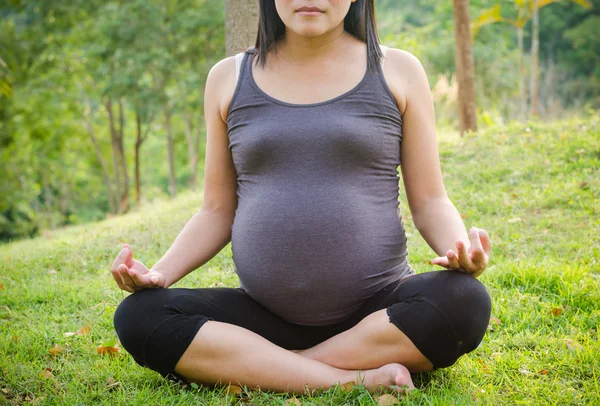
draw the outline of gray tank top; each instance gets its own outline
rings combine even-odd
[[[251,74],[255,49],[251,48],[244,53],[240,75],[230,104],[227,121],[229,144],[237,176],[238,205],[232,228],[232,251],[235,268],[242,288],[255,300],[284,319],[301,325],[325,325],[340,322],[359,309],[366,300],[383,287],[415,271],[407,264],[406,235],[398,209],[399,184],[398,169],[401,153],[402,119],[394,98],[384,79],[381,65],[375,71],[368,71],[354,88],[330,100],[311,104],[292,104],[270,97],[258,87]]]

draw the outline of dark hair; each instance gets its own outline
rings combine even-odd
[[[383,56],[379,44],[379,38],[377,32],[375,14],[374,0],[356,0],[351,6],[344,20],[344,29],[353,36],[367,44],[368,64],[368,69],[372,70],[376,70],[378,64]],[[285,33],[285,26],[278,14],[275,5],[274,0],[260,0],[259,5],[259,24],[255,47],[257,51],[257,63],[264,67],[266,63],[268,49],[275,44]]]

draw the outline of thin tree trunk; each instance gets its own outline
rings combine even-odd
[[[109,200],[110,213],[115,215],[117,203],[115,199],[112,189],[111,184],[108,167],[102,153],[94,133],[93,127],[90,121],[85,117],[84,118],[89,136],[92,143],[98,160],[102,168],[102,174],[104,182],[108,192]]]
[[[111,144],[113,163],[113,174],[116,192],[117,199],[120,199],[121,193],[121,188],[120,181],[121,175],[120,171],[121,165],[119,161],[118,135],[115,128],[114,121],[114,116],[112,108],[112,102],[109,96],[105,101],[105,106],[107,110],[109,118],[109,125],[111,137]],[[119,203],[118,211],[120,214],[121,210],[121,206]]]
[[[475,79],[474,61],[471,38],[469,12],[469,0],[453,0],[454,4],[455,35],[456,47],[456,69],[458,80],[458,104],[460,127],[461,135],[466,131],[477,131],[476,116],[475,89],[474,83]]]
[[[140,164],[140,149],[143,142],[142,131],[142,127],[141,114],[136,110],[136,123],[137,125],[135,149],[135,181],[136,199],[136,203],[139,204],[141,200],[141,187]]]
[[[520,80],[519,84],[520,96],[520,102],[521,108],[520,114],[522,120],[526,120],[527,116],[527,110],[526,75],[526,71],[524,53],[524,42],[523,35],[524,37],[523,27],[517,27],[517,31],[519,54],[519,62]]]
[[[225,20],[226,42],[226,55],[230,56],[243,51],[254,44],[258,28],[258,21],[259,11],[258,0],[225,0]]]
[[[534,118],[537,114],[538,106],[539,82],[539,13],[538,0],[533,0],[533,10],[532,43],[532,67],[531,90],[531,113]]]
[[[194,136],[192,125],[192,117],[190,113],[186,111],[184,114],[184,128],[187,142],[188,150],[188,159],[190,170],[190,176],[191,174],[189,185],[192,190],[196,190],[197,182],[197,174],[198,154],[197,143]]]
[[[123,191],[121,199],[122,212],[127,212],[129,209],[129,180],[128,175],[127,162],[125,153],[124,148],[124,110],[122,100],[123,99],[119,98],[119,136],[118,141],[119,152],[121,160],[121,164],[123,179]]]
[[[167,134],[167,139],[169,174],[169,193],[171,198],[175,197],[176,193],[176,180],[175,176],[174,155],[174,143],[171,124],[171,114],[168,105],[165,105],[164,109],[165,123]]]

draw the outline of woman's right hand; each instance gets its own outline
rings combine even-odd
[[[151,288],[166,288],[166,279],[164,275],[159,272],[153,270],[149,270],[146,266],[139,261],[133,259],[133,254],[131,248],[128,244],[124,244],[112,266],[111,271],[113,277],[120,288],[129,292],[133,292]]]

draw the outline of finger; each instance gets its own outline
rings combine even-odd
[[[448,250],[446,256],[448,259],[450,267],[450,269],[456,269],[460,268],[461,265],[459,261],[458,255],[452,250]]]
[[[128,244],[124,244],[121,250],[112,265],[111,270],[118,271],[120,265],[123,264],[127,265],[129,267],[133,266],[133,257],[131,249]]]
[[[492,254],[491,253],[492,246],[490,237],[486,230],[482,229],[478,229],[477,231],[479,235],[482,246],[484,251],[488,257]]]
[[[464,241],[458,240],[456,243],[458,253],[458,259],[460,263],[460,267],[464,269],[470,271],[477,267],[475,267],[467,251]]]
[[[476,228],[472,227],[469,232],[469,235],[471,243],[471,247],[469,251],[471,260],[475,265],[479,267],[486,263],[486,258],[480,239],[479,235]]]
[[[120,289],[130,291],[129,288],[125,286],[122,279],[119,271],[118,270],[116,271],[111,271],[113,278],[117,284]]]
[[[119,272],[124,284],[125,285],[131,289],[135,290],[136,286],[135,282],[134,282],[129,274],[129,268],[125,265],[123,264],[119,266]]]
[[[142,287],[143,288],[151,287],[155,285],[153,281],[151,280],[151,276],[149,276],[145,274],[141,274],[133,269],[129,269],[129,275],[135,284],[138,288]]]
[[[126,264],[129,268],[133,267],[134,263],[133,254],[132,250],[129,244],[124,244],[122,248],[126,250],[125,266]]]
[[[133,265],[129,267],[137,271],[138,273],[143,274],[147,273],[149,271],[147,267],[141,262],[137,260],[133,260]]]
[[[450,267],[449,262],[447,257],[436,257],[431,261],[433,265],[436,265],[448,268]]]

